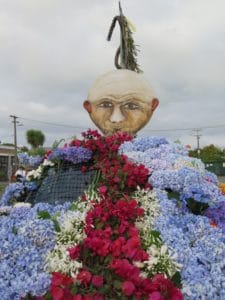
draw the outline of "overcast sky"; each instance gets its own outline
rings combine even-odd
[[[63,138],[67,140],[87,128],[95,128],[82,105],[91,84],[99,75],[114,69],[114,56],[119,43],[119,30],[117,26],[110,43],[106,41],[108,30],[114,16],[118,14],[118,0],[0,0],[0,141],[5,142],[13,142],[13,126],[8,115],[16,115],[22,126],[17,127],[19,145],[25,145],[25,133],[29,128],[43,130],[46,137],[46,146],[50,146],[54,141]],[[200,142],[201,146],[213,143],[225,148],[225,0],[121,0],[123,11],[136,27],[134,35],[135,42],[140,46],[139,62],[146,78],[153,87],[160,100],[160,104],[149,124],[139,134],[164,136],[173,141],[179,139],[183,143],[196,147],[196,138],[191,128],[202,128]],[[47,123],[59,124],[58,126]]]

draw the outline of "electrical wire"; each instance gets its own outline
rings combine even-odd
[[[144,129],[141,131],[156,132],[164,132],[183,131],[187,131],[196,130],[196,128],[200,129],[209,129],[225,127],[225,124],[217,124],[219,125],[204,126],[192,127],[184,128],[180,128],[162,129]],[[88,127],[82,127],[69,124],[53,123],[54,122],[43,121],[29,118],[21,117],[17,117],[24,120],[26,120],[41,123],[54,126],[67,127],[78,129],[85,129]]]
[[[72,125],[66,124],[55,123],[46,121],[37,120],[23,117],[17,117],[23,120],[26,120],[36,122],[45,124],[54,126],[67,127],[78,129],[85,129],[85,127],[80,127]]]

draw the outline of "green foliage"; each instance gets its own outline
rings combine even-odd
[[[192,213],[196,215],[200,215],[204,213],[203,212],[210,206],[206,203],[204,203],[193,200],[195,199],[189,198],[185,201],[187,201],[187,206],[191,211]]]
[[[61,142],[62,143],[64,140],[65,142],[65,139],[61,139],[59,140],[55,140],[52,145],[51,149],[53,150],[58,148]]]
[[[171,279],[175,286],[179,288],[182,288],[182,285],[180,272],[177,271],[172,277]]]
[[[28,152],[30,150],[25,146],[23,146],[20,148],[20,152]]]
[[[40,211],[37,213],[38,217],[38,218],[43,219],[51,219],[51,216],[48,211]]]
[[[43,131],[32,129],[31,129],[26,132],[27,143],[28,142],[32,147],[33,148],[38,148],[39,146],[43,146],[45,139],[45,135],[41,132]]]
[[[54,229],[57,231],[55,232],[59,232],[61,231],[59,223],[57,219],[59,215],[57,212],[52,218],[48,211],[40,211],[37,213],[38,217],[38,218],[43,219],[50,219],[53,223],[54,225]]]
[[[198,157],[205,163],[210,162],[214,162],[221,161],[225,160],[225,151],[218,147],[212,144],[211,144],[207,146],[206,146],[201,149],[200,148],[200,152],[199,157],[197,151],[198,150],[191,150],[189,151],[189,155],[193,157]]]
[[[2,143],[1,146],[10,146],[14,147],[14,144],[12,143]]]
[[[28,154],[31,156],[37,156],[37,155],[41,156],[41,157],[45,155],[46,151],[45,148],[41,147],[37,147],[39,148],[32,148],[32,149],[28,151]]]

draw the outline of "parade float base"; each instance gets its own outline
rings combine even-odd
[[[92,180],[94,175],[94,170],[90,170],[83,172],[81,167],[85,165],[81,164],[63,163],[58,169],[53,168],[49,169],[47,176],[43,180],[39,188],[31,193],[25,201],[34,204],[41,202],[52,204],[62,204],[66,202],[71,202],[80,197],[83,193],[88,187]],[[90,166],[90,164],[88,165],[85,166]]]

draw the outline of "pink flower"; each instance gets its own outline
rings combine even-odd
[[[125,281],[122,285],[122,290],[123,292],[126,296],[130,296],[134,294],[135,288],[134,284],[130,281]]]
[[[154,291],[156,292],[151,293],[148,298],[148,300],[163,300],[163,298],[160,293],[161,292]]]
[[[82,272],[81,270],[77,276],[77,280],[81,282],[81,284],[85,284],[86,285],[90,283],[91,279],[92,276],[90,272],[86,270],[82,270]]]
[[[105,186],[100,186],[98,189],[99,192],[103,195],[105,195],[107,191],[107,187]]]
[[[102,276],[94,275],[92,279],[92,284],[96,287],[101,287],[103,284],[103,277]]]

